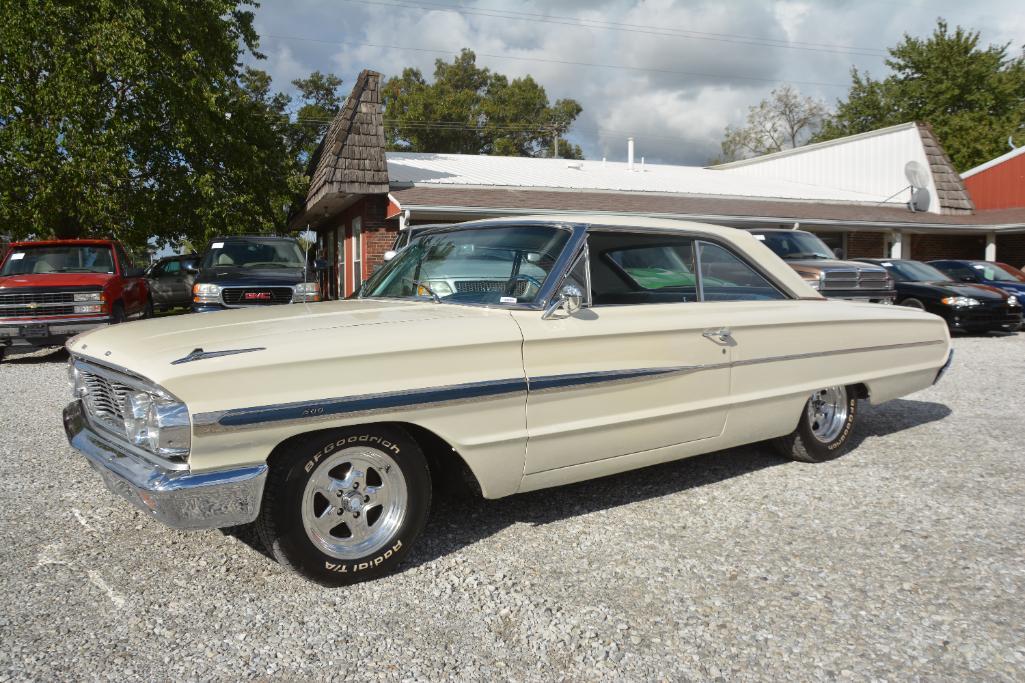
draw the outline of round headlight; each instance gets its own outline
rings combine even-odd
[[[1007,302],[1010,307],[1016,307],[1020,305],[1017,295],[1010,295]]]

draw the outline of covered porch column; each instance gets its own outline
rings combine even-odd
[[[888,256],[891,259],[902,259],[905,252],[904,244],[905,233],[899,230],[895,230],[891,234],[890,252]],[[910,249],[908,244],[907,254],[910,254]]]
[[[991,231],[986,234],[985,259],[987,261],[997,261],[997,237],[995,232]]]

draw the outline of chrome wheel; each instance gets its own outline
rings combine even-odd
[[[812,434],[819,442],[827,444],[832,442],[840,435],[848,418],[849,408],[846,389],[842,385],[819,390],[813,393],[807,405],[807,417]]]
[[[367,556],[384,547],[392,538],[402,523],[406,513],[407,501],[406,483],[400,467],[388,454],[375,448],[358,446],[342,450],[321,462],[308,481],[303,494],[301,515],[304,528],[312,542],[326,554],[339,559],[356,559]]]

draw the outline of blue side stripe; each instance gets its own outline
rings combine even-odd
[[[529,379],[529,390],[534,391],[623,380],[628,379],[662,375],[678,371],[678,368],[646,368],[633,370],[579,373],[537,377]]]
[[[280,405],[261,406],[227,411],[217,421],[222,426],[243,426],[269,422],[403,408],[451,401],[484,398],[520,392],[562,388],[637,378],[658,376],[678,371],[682,368],[646,368],[633,370],[578,373],[537,377],[529,379],[519,378],[462,384],[429,389],[366,395]]]
[[[326,400],[282,406],[265,406],[229,411],[217,421],[224,426],[240,426],[266,422],[297,419],[358,412],[391,409],[456,400],[471,399],[527,391],[526,379],[515,379],[457,385],[446,387],[407,392],[395,392]]]

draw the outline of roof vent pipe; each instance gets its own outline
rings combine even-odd
[[[634,170],[634,138],[629,136],[628,141],[628,150],[627,154],[628,168],[629,172]]]

